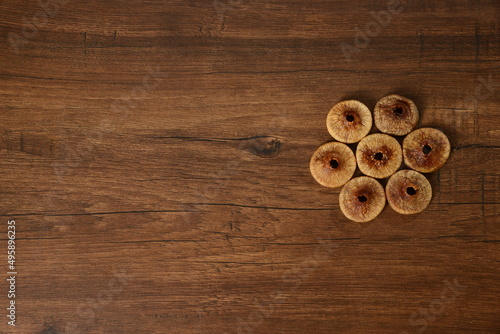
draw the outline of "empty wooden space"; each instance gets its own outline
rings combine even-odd
[[[0,4],[0,135],[1,235],[0,333],[68,334],[73,333],[286,334],[361,333],[498,333],[500,329],[500,145],[500,29],[500,3],[496,0],[408,0],[404,1],[336,0],[322,1],[290,0],[152,0],[28,1],[6,0]],[[315,182],[309,171],[309,160],[315,148],[331,139],[325,125],[326,114],[337,101],[356,98],[372,109],[380,98],[392,92],[413,99],[420,111],[420,125],[438,128],[447,134],[453,147],[449,160],[438,172],[428,175],[435,195],[426,211],[407,217],[396,213],[389,206],[371,223],[353,223],[342,215],[338,202],[339,189],[326,189]],[[16,327],[8,326],[7,222],[15,219],[17,235]]]

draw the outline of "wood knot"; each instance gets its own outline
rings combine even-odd
[[[250,138],[246,141],[242,147],[243,149],[247,150],[253,154],[260,157],[265,158],[271,158],[277,156],[281,152],[283,143],[279,138],[268,136],[258,136]]]
[[[46,329],[45,327],[39,334],[57,334],[61,333],[55,328],[57,327],[51,326],[47,327],[46,325]]]
[[[52,157],[54,154],[54,144],[52,139],[43,134],[36,134],[25,132],[12,131],[4,129],[0,129],[0,149],[4,149],[8,151],[21,152],[28,154],[46,157]]]

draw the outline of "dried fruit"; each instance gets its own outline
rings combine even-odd
[[[374,121],[376,126],[381,132],[393,135],[400,136],[405,135],[411,132],[417,124],[419,119],[419,114],[415,103],[408,98],[393,94],[385,97],[378,101],[374,109]]]
[[[354,143],[359,141],[368,134],[372,126],[372,116],[370,110],[361,102],[354,100],[345,100],[347,101],[342,101],[333,106],[328,115],[326,121],[328,130],[332,137],[340,142],[349,143]]]
[[[315,151],[310,160],[310,170],[312,175],[317,182],[323,186],[332,188],[339,187],[343,185],[352,178],[356,168],[356,160],[353,151],[345,144],[337,142],[329,142],[322,145]]]
[[[375,178],[385,178],[390,176],[398,170],[403,160],[401,146],[395,138],[385,134],[372,134],[362,139],[357,147],[356,154],[357,163],[362,173]]]
[[[326,123],[329,133],[338,141],[324,144],[316,150],[310,160],[310,171],[317,182],[326,187],[334,187],[343,186],[339,196],[340,208],[346,217],[357,222],[367,222],[376,218],[385,207],[386,197],[394,211],[404,214],[412,214],[420,212],[428,206],[432,197],[432,189],[430,183],[421,173],[433,172],[443,166],[450,154],[450,143],[445,134],[438,130],[430,128],[423,128],[413,131],[419,120],[419,112],[412,100],[402,96],[392,94],[380,99],[375,106],[373,118],[367,106],[356,100],[342,101],[333,106],[328,114]],[[369,135],[373,122],[382,133]],[[358,142],[355,157],[352,151],[346,144]],[[364,175],[353,179],[357,164]],[[377,180],[389,177],[385,190]],[[404,161],[410,169],[397,172]],[[405,136],[402,144],[392,136]]]
[[[422,173],[430,173],[442,167],[449,157],[450,151],[450,142],[444,133],[434,128],[420,128],[409,134],[403,141],[403,152],[404,160],[407,166]]]
[[[385,193],[381,184],[376,180],[370,177],[362,176],[353,179],[346,183],[340,192],[339,201],[340,207],[342,211],[347,218],[356,222],[367,222],[372,220],[378,216],[384,208],[386,201]]]
[[[403,214],[413,214],[421,212],[427,207],[431,200],[432,196],[432,188],[428,180],[421,173],[411,170],[401,170],[393,175],[388,181],[386,188],[386,193],[387,199],[391,207],[397,212]]]

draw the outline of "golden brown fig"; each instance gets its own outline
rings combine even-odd
[[[403,160],[401,146],[395,138],[385,134],[372,134],[362,139],[357,147],[356,154],[357,163],[361,172],[366,175],[376,178],[385,178],[390,176],[398,170]]]
[[[401,170],[393,175],[388,181],[386,188],[386,193],[387,199],[391,207],[397,212],[403,214],[413,214],[421,212],[427,207],[431,200],[432,196],[432,188],[428,180],[421,174],[412,170]]]
[[[450,142],[444,133],[436,129],[430,128],[420,128],[409,134],[403,141],[403,152],[404,160],[407,166],[422,173],[430,173],[442,167],[449,157],[450,151]]]
[[[310,160],[310,170],[312,175],[317,182],[323,186],[332,188],[339,187],[343,185],[352,178],[356,168],[356,160],[353,151],[345,144],[337,142],[329,142],[322,145],[315,151]]]
[[[344,185],[340,193],[339,200],[340,207],[342,211],[347,218],[356,222],[367,222],[372,220],[378,216],[384,208],[386,201],[385,193],[381,184],[376,180],[370,177],[362,176],[353,179]]]
[[[419,119],[419,114],[416,105],[410,99],[397,95],[393,94],[385,97],[378,101],[374,109],[374,121],[376,126],[381,132],[393,135],[400,136],[405,135],[412,131],[417,124]]]
[[[328,115],[326,123],[329,132],[333,138],[341,142],[348,143],[354,143],[359,141],[368,134],[372,126],[372,116],[370,110],[361,102],[354,100],[345,100],[347,101],[342,101],[333,106]]]

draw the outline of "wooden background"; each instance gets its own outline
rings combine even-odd
[[[0,285],[0,332],[52,334],[73,333],[397,333],[500,333],[499,215],[500,211],[500,104],[499,2],[495,0],[409,0],[395,7],[402,10],[381,28],[370,13],[387,10],[390,1],[350,0],[310,1],[247,0],[219,1],[191,0],[159,1],[150,0],[88,1],[49,0],[44,15],[44,1],[3,0],[0,5],[0,92],[0,153],[2,232],[0,265],[7,273],[6,243],[7,219],[17,220],[17,327],[6,326],[7,288],[5,278]],[[372,108],[379,97],[395,92],[413,99],[421,111],[421,125],[444,129],[453,146],[451,158],[440,171],[429,176],[435,194],[428,210],[413,216],[401,216],[387,206],[377,220],[363,225],[344,218],[338,206],[338,189],[324,189],[312,179],[307,165],[314,148],[331,139],[325,127],[325,116],[334,103],[347,98],[359,99]],[[340,45],[358,47],[347,60]],[[372,29],[369,38],[355,37],[367,27]],[[446,282],[460,285],[455,294],[448,291]]]

